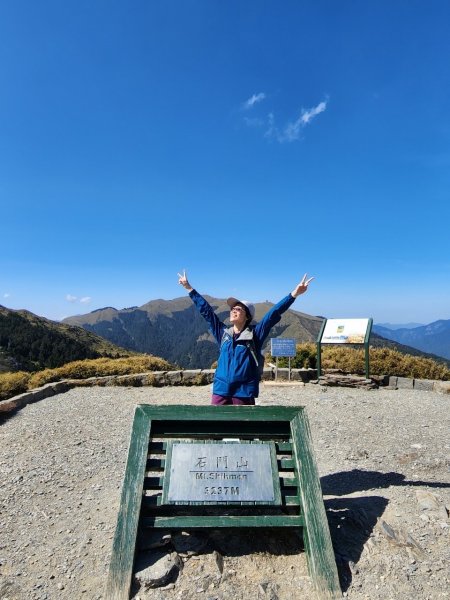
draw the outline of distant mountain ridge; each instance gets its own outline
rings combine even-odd
[[[394,330],[378,325],[373,325],[373,331],[385,338],[398,342],[398,343],[408,345],[428,353],[434,354],[450,360],[450,320],[439,320],[432,323],[413,328],[403,328]]]
[[[155,299],[140,307],[119,310],[109,307],[86,314],[65,319],[64,323],[81,326],[88,330],[97,334],[122,347],[159,356],[184,368],[209,368],[218,357],[218,347],[205,321],[198,312],[188,296],[169,300]],[[281,322],[272,329],[271,337],[294,337],[298,342],[315,341],[319,332],[323,319],[308,315],[291,309],[283,315]],[[229,315],[229,309],[225,299],[219,299],[205,295],[207,300],[221,319],[225,321]],[[255,304],[257,322],[274,305],[269,302]]]
[[[161,357],[184,368],[209,368],[218,357],[218,346],[211,334],[206,323],[194,306],[189,297],[186,296],[172,300],[153,300],[141,306],[119,310],[111,307],[106,307],[87,314],[66,318],[64,322],[83,327],[124,348]],[[272,330],[263,350],[270,350],[270,337],[286,337],[296,339],[297,343],[316,342],[324,317],[307,315],[291,308],[283,316],[280,322]],[[370,342],[373,346],[394,348],[403,353],[443,360],[442,358],[406,345],[393,341],[372,331]],[[229,315],[229,308],[225,300],[204,295],[222,320],[226,321]],[[257,322],[274,305],[269,302],[255,304]]]
[[[391,330],[404,329],[410,329],[420,327],[425,325],[421,323],[410,322],[410,323],[401,324],[383,323],[377,323],[377,326],[382,327],[384,327]]]
[[[69,318],[60,323],[43,318],[25,310],[12,310],[0,305],[0,371],[33,370],[60,366],[70,361],[88,358],[128,356],[134,352],[145,352],[165,359],[184,368],[209,368],[218,357],[218,347],[202,317],[198,313],[187,296],[173,300],[153,300],[140,307],[132,307],[120,310],[113,307],[104,307],[87,314]],[[270,337],[290,337],[299,342],[316,342],[324,317],[312,316],[290,309],[273,329],[265,346],[265,351],[270,350]],[[450,365],[450,360],[389,339],[386,336],[397,332],[387,330],[385,339],[373,330],[370,340],[371,345],[377,347],[389,347],[406,354],[429,357]],[[226,300],[206,297],[223,321],[229,317],[229,310]],[[256,305],[256,320],[260,320],[273,304],[265,301]],[[438,330],[446,331],[446,321],[442,321]]]
[[[80,360],[89,358],[129,356],[130,352],[114,345],[105,339],[80,327],[52,321],[25,310],[12,310],[0,305],[0,371],[29,370],[34,370],[46,367],[53,368],[74,360]]]

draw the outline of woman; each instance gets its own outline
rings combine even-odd
[[[297,297],[307,291],[309,283],[315,278],[307,278],[306,274],[292,292],[270,309],[259,323],[253,324],[255,312],[254,304],[231,297],[226,301],[230,308],[230,329],[220,320],[209,304],[190,284],[184,270],[182,274],[178,273],[179,282],[188,292],[197,309],[207,322],[214,337],[220,346],[218,362],[214,378],[211,405],[254,405],[259,393],[259,384],[260,376],[258,362],[262,347],[272,327],[280,321],[282,315],[294,302]]]

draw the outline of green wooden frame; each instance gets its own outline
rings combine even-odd
[[[146,528],[189,529],[227,527],[294,527],[302,529],[310,576],[319,598],[334,600],[342,596],[312,443],[310,428],[304,407],[214,406],[171,405],[161,406],[138,405],[135,413],[106,589],[106,600],[124,600],[129,599],[137,537]],[[165,459],[152,458],[153,447],[164,453],[169,439],[187,439],[218,440],[237,436],[242,440],[273,440],[281,457],[277,460],[282,486],[283,507],[244,502],[239,507],[221,506],[205,506],[205,502],[170,506],[160,504],[164,478]],[[282,456],[284,452],[292,454],[287,459]]]

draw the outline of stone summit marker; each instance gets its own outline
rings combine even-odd
[[[342,597],[312,444],[309,425],[304,407],[214,406],[171,405],[165,406],[137,405],[135,413],[105,596],[109,600],[125,600],[129,598],[137,537],[143,538],[157,528],[172,530],[266,527],[275,528],[292,527],[301,529],[311,579],[319,600],[335,600]]]
[[[167,451],[167,473],[168,485],[163,488],[162,504],[192,501],[221,502],[262,502],[270,504],[281,504],[281,499],[275,448],[275,443],[239,443],[235,442],[217,443],[206,443],[196,442],[192,443],[170,442]],[[274,482],[274,471],[278,476]]]

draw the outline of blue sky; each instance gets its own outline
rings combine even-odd
[[[315,276],[310,291],[293,305],[296,310],[328,317],[373,317],[376,322],[428,322],[450,318],[450,25],[450,5],[446,0],[284,1],[153,1],[0,1],[0,230],[2,245],[0,268],[0,304],[57,319],[107,306],[123,308],[158,298],[171,299],[185,294],[177,282],[177,272],[185,268],[192,283],[200,292],[223,298],[232,295],[256,301],[277,301],[294,287],[305,271]]]

